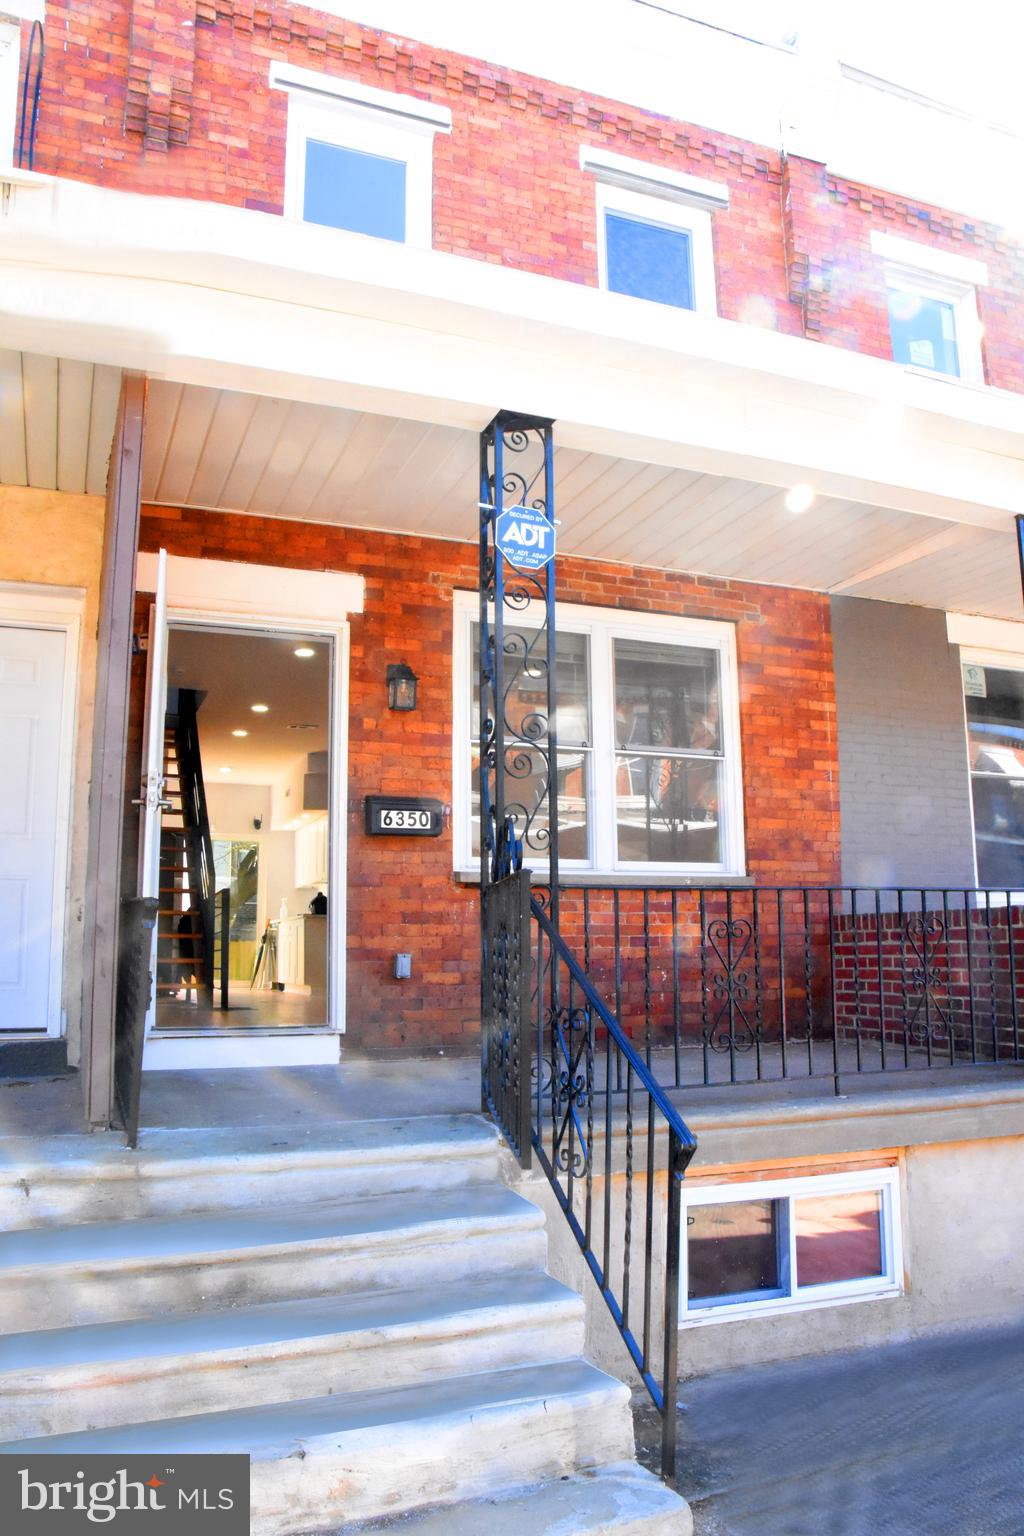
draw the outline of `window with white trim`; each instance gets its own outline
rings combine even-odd
[[[557,611],[557,652],[559,851],[564,874],[743,875],[744,861],[735,627],[727,623],[563,604]],[[456,869],[471,875],[479,869],[479,820],[478,597],[471,593],[456,593],[454,623],[453,778],[454,861]],[[546,701],[546,679],[519,675],[507,703],[507,719],[515,727]],[[525,746],[520,799],[535,804],[543,762]],[[540,627],[542,614],[530,609],[507,622],[515,628]]]
[[[295,219],[421,247],[432,244],[433,142],[436,132],[451,132],[451,112],[429,102],[275,62],[271,65],[270,86],[288,91],[285,193],[285,214]]]
[[[580,152],[581,168],[595,176],[599,282],[607,290],[675,307],[716,315],[717,307],[712,234],[712,210],[728,206],[728,187],[666,167],[650,165],[600,149],[585,147]]]
[[[683,1324],[698,1324],[900,1294],[903,1282],[898,1168],[893,1167],[715,1185],[684,1185],[680,1315]]]
[[[1018,891],[1024,888],[1024,656],[961,648],[977,880],[979,886]]]
[[[988,281],[985,263],[875,231],[871,235],[872,250],[884,259],[888,314],[893,360],[906,366],[973,383],[984,383],[977,287]]]

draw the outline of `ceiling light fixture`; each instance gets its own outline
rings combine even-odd
[[[813,487],[807,484],[796,484],[785,495],[785,507],[790,513],[799,514],[808,510],[814,502],[815,494]]]
[[[220,773],[225,774],[229,774],[234,770],[229,766],[221,766]]]
[[[258,714],[264,714],[269,712],[269,706],[264,703],[254,703],[251,707],[251,711]]]
[[[244,738],[248,736],[248,731],[244,729],[238,728],[231,731],[232,736],[238,738]]]
[[[306,659],[314,657],[316,655],[314,648],[305,645],[297,647],[294,651],[294,655],[299,658]]]

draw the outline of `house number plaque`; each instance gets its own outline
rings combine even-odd
[[[416,797],[400,797],[381,795],[370,795],[365,797],[365,832],[373,836],[438,836],[442,829],[442,805],[438,800]]]

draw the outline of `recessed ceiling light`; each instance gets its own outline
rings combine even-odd
[[[239,728],[233,730],[231,733],[233,737],[240,738],[244,738],[248,736],[248,731],[244,729]]]
[[[222,766],[219,771],[223,774],[229,774],[234,770],[229,766]]]
[[[306,659],[314,657],[316,653],[313,647],[307,646],[299,646],[294,651],[294,655],[299,658]]]
[[[792,487],[785,496],[785,506],[788,511],[795,514],[803,513],[809,509],[815,498],[814,488],[807,484],[799,484]]]
[[[256,703],[251,706],[251,711],[258,714],[266,714],[269,710],[269,706],[264,703]]]

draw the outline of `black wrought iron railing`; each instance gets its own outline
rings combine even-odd
[[[801,1078],[830,1079],[837,1094],[845,1076],[1020,1063],[1024,1022],[1024,893],[1005,890],[831,887],[693,887],[681,889],[645,888],[574,888],[561,891],[560,931],[660,1085],[690,1089]]]
[[[534,1156],[544,1171],[635,1366],[662,1420],[662,1475],[673,1476],[675,1464],[682,1177],[697,1145],[683,1118],[562,937],[542,903],[530,895],[530,873],[521,870],[483,889],[483,1099],[525,1167]]]
[[[662,1418],[662,1476],[674,1475],[676,1450],[681,1212],[681,1183],[697,1143],[680,1114],[538,900],[531,899],[535,1052],[531,1099],[531,1134],[534,1150],[651,1399]],[[622,1099],[608,1089],[621,1087]]]

